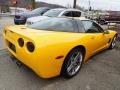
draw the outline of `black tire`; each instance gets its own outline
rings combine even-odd
[[[110,45],[109,49],[112,49],[116,47],[117,36],[114,36]]]
[[[62,66],[61,74],[63,77],[65,77],[65,78],[71,78],[74,76],[79,72],[82,66],[83,63],[84,55],[83,55],[83,52],[82,49],[79,48],[74,48],[73,50],[70,51],[70,53],[66,57],[64,61],[63,66]],[[76,70],[75,70],[76,72],[74,74],[70,74],[70,72],[68,72],[68,68],[70,68],[71,65],[69,66],[69,64],[70,64],[74,62],[74,64],[76,64],[79,63],[78,65],[81,65],[78,68],[77,65],[75,65],[76,66],[72,65],[72,67],[74,66],[74,68],[76,67]],[[77,54],[77,52],[80,53],[80,57],[77,55],[75,56],[75,58],[73,58],[75,61],[70,60],[71,58],[74,57],[75,54]],[[81,55],[82,55],[82,59],[81,59]],[[71,70],[73,71],[71,67]],[[80,62],[82,62],[80,63]],[[78,57],[77,57],[78,56]],[[77,57],[77,58],[76,57]],[[79,57],[79,58],[78,57]],[[75,59],[76,59],[76,60]],[[78,60],[77,59],[78,59]],[[76,60],[77,60],[77,61]],[[68,66],[69,66],[69,67]],[[71,73],[72,73],[72,72]]]

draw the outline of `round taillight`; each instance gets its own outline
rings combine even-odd
[[[22,47],[24,46],[24,40],[21,38],[19,38],[18,41],[19,46]]]
[[[29,52],[33,52],[35,48],[34,44],[32,42],[28,42],[27,44],[27,48]]]

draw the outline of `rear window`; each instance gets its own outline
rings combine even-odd
[[[27,27],[38,30],[42,30],[55,31],[69,32],[74,32],[73,21],[71,19],[63,18],[49,18],[45,19],[41,21],[31,25],[28,25]]]

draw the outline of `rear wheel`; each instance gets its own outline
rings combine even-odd
[[[83,54],[82,49],[78,48],[76,48],[72,50],[67,56],[63,64],[63,65],[61,73],[65,78],[70,78],[74,76],[78,73],[82,66],[83,62]]]
[[[116,42],[117,36],[115,36],[112,41],[110,45],[109,49],[111,49],[115,48],[116,44]]]

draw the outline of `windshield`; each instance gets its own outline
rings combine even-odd
[[[63,10],[58,10],[60,9],[56,10],[50,10],[43,14],[43,16],[53,17],[57,17]]]
[[[73,23],[71,22],[74,22],[70,19],[62,18],[49,18],[45,19],[41,21],[31,25],[29,25],[26,27],[38,30],[42,30],[53,31],[59,31],[70,32],[74,32]]]
[[[33,13],[42,13],[44,9],[42,8],[38,8],[31,11]]]

